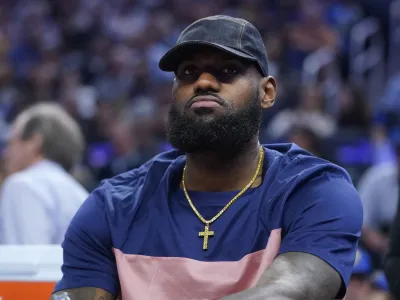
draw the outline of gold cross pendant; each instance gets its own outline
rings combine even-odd
[[[199,237],[203,237],[203,250],[207,250],[208,248],[208,240],[209,236],[214,236],[214,231],[210,231],[209,225],[210,224],[206,223],[205,228],[203,232],[199,232]]]

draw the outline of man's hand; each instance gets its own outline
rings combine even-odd
[[[81,287],[83,288],[69,289],[65,290],[54,293],[51,297],[50,300],[117,300],[117,298],[112,295],[108,292],[104,290],[98,288],[90,287]]]
[[[256,287],[234,295],[222,299],[227,300],[305,300],[334,300],[341,286],[342,280],[337,271],[324,261],[316,256],[306,253],[294,252],[283,254],[277,257],[273,263],[261,277]]]

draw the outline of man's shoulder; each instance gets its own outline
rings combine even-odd
[[[352,219],[362,222],[362,207],[360,198],[348,173],[341,167],[323,159],[317,157],[293,144],[284,144],[282,145],[268,145],[268,151],[273,151],[271,155],[275,157],[269,169],[273,170],[269,176],[267,171],[266,177],[270,182],[270,186],[268,187],[271,192],[265,205],[267,212],[272,211],[272,215],[284,218],[287,227],[294,220],[304,213],[315,216],[315,219],[325,216],[335,207],[335,212],[347,217],[348,211],[352,211]],[[276,164],[275,169],[273,164]]]
[[[27,170],[23,170],[6,177],[2,183],[2,187],[3,189],[8,188],[20,188],[25,186],[36,187],[35,182],[36,178],[30,174]]]
[[[351,181],[350,177],[346,170],[339,166],[331,162],[313,155],[295,144],[291,143],[286,143],[284,144],[274,144],[264,145],[267,154],[269,167],[273,172],[271,172],[287,178],[294,176],[298,178],[310,178],[323,173],[334,174],[341,176],[347,180]]]
[[[113,208],[120,206],[124,207],[138,204],[145,193],[152,193],[156,191],[159,186],[175,166],[184,161],[184,156],[181,152],[174,150],[170,151],[164,152],[157,155],[150,160],[139,167],[123,173],[109,179],[103,180],[98,188],[92,193],[92,197],[101,198],[100,200],[109,204],[112,204]]]
[[[112,189],[115,187],[118,189],[122,187],[130,188],[131,187],[136,188],[144,183],[143,180],[149,176],[154,177],[158,177],[161,181],[161,179],[172,165],[184,158],[184,154],[175,150],[163,152],[155,156],[151,159],[139,167],[120,174],[113,177],[109,179],[104,180],[101,184],[107,186]]]
[[[44,190],[48,189],[53,190],[55,187],[61,191],[67,190],[79,193],[83,198],[87,198],[87,191],[72,175],[64,170],[61,166],[49,161],[45,161],[15,173],[7,177],[2,186],[22,187],[26,187],[32,190]]]
[[[265,145],[266,152],[268,159],[268,165],[265,177],[265,186],[270,200],[267,205],[272,205],[277,202],[285,202],[292,197],[301,194],[320,191],[321,189],[334,188],[339,189],[343,187],[347,188],[354,189],[352,181],[348,173],[341,167],[323,159],[319,158],[304,150],[294,144],[274,144],[270,145]]]
[[[54,162],[45,159],[13,174],[7,177],[6,181],[13,182],[37,183],[50,182],[55,179],[57,180],[61,177],[73,178],[69,173],[64,170],[61,166]]]

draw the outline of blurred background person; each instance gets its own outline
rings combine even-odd
[[[59,105],[46,103],[35,105],[21,113],[13,124],[10,137],[5,156],[5,166],[7,177],[3,183],[0,196],[0,239],[3,244],[60,244],[63,240],[64,234],[71,219],[88,195],[87,191],[69,174],[75,165],[80,162],[84,144],[81,132],[77,124]]]
[[[322,148],[322,140],[316,135],[312,129],[305,126],[299,125],[295,125],[293,129],[289,133],[287,140],[291,142],[296,144],[307,151],[319,157],[324,158],[324,154]]]
[[[372,286],[370,294],[368,300],[391,300],[392,298],[389,293],[389,289],[387,280],[385,275],[383,271],[377,271],[372,275],[371,282]]]
[[[271,139],[278,140],[286,135],[295,127],[299,125],[311,129],[319,138],[326,138],[332,136],[336,130],[336,122],[324,109],[324,100],[322,86],[308,86],[303,88],[301,96],[297,108],[289,108],[278,113],[276,115],[269,124],[268,131],[268,135]]]
[[[365,100],[365,96],[361,89],[355,86],[349,85],[345,85],[340,91],[337,98],[338,104],[339,109],[337,117],[337,124],[339,128],[342,128],[368,132],[370,130],[371,122],[371,113],[368,104]]]
[[[288,40],[291,47],[289,58],[294,66],[300,68],[304,60],[308,55],[321,48],[329,48],[336,52],[339,48],[340,43],[338,34],[332,27],[327,24],[327,21],[324,17],[324,5],[321,1],[313,0],[304,0],[299,2],[298,13],[298,17],[294,23],[290,26],[288,34]]]
[[[370,280],[370,276],[374,270],[369,254],[364,250],[360,248],[357,252],[352,274],[346,295],[346,300],[367,300],[370,294],[372,287]]]
[[[395,217],[399,200],[399,164],[395,162],[391,163],[379,164],[370,168],[361,179],[358,188],[363,203],[364,211],[364,217],[362,238],[361,242],[371,253],[374,258],[374,263],[376,267],[381,267],[383,257],[388,250],[390,229]],[[397,147],[398,151],[398,160],[400,163],[400,143]]]

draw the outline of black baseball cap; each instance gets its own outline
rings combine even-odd
[[[183,54],[187,52],[189,48],[198,45],[203,45],[212,47],[226,52],[238,57],[254,62],[258,67],[260,71],[264,76],[268,76],[268,59],[264,43],[260,33],[251,23],[243,19],[221,15],[217,15],[200,19],[196,21],[183,30],[178,39],[175,46],[168,51],[161,59],[159,63],[159,68],[164,71],[168,71],[172,72],[176,70],[181,60]]]

